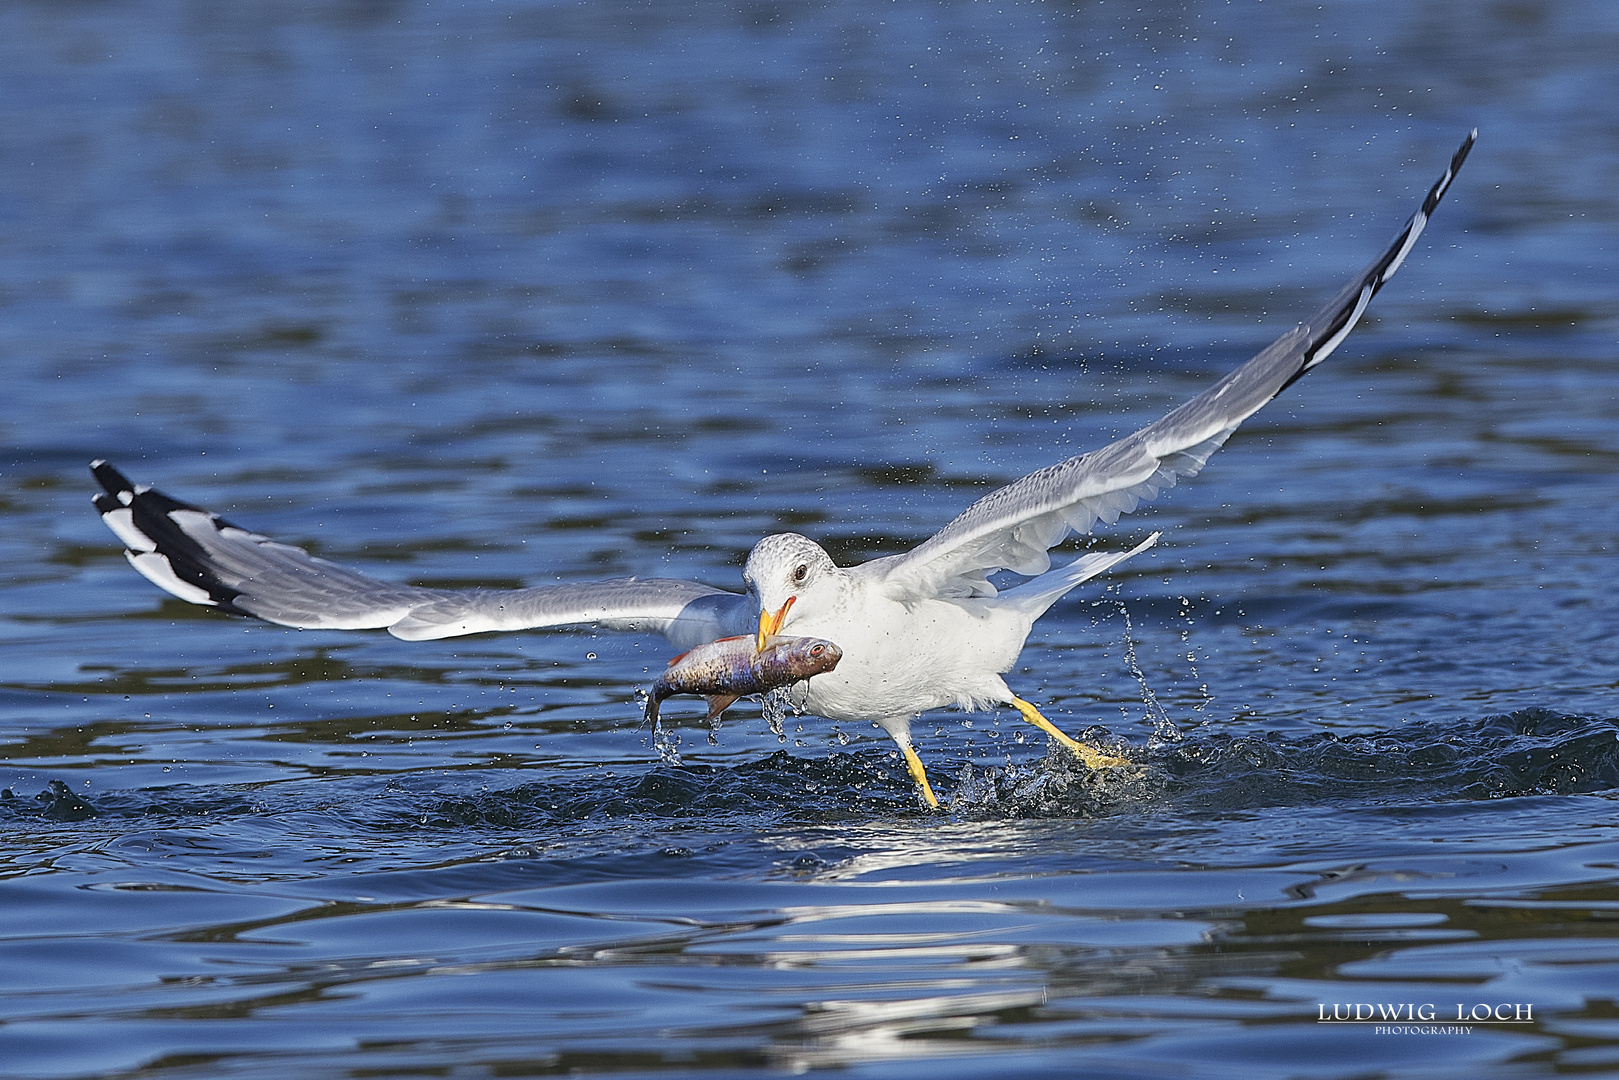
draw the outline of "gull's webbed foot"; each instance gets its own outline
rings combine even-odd
[[[1095,770],[1130,766],[1131,762],[1124,758],[1104,753],[1065,734],[1048,720],[1030,703],[1013,695],[1012,702],[1024,720],[1044,731],[1079,757],[1088,768]]]

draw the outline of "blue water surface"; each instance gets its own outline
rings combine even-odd
[[[1610,586],[1619,515],[1619,8],[1603,3],[746,3],[133,0],[0,6],[0,1075],[39,1078],[737,1076],[828,1070],[852,1077],[1513,1077],[1619,1072],[1619,602]],[[753,540],[784,528],[810,534],[846,563],[910,548],[990,487],[1133,430],[1199,391],[1305,315],[1383,248],[1474,125],[1480,142],[1416,250],[1345,345],[1236,434],[1201,475],[1103,533],[1102,545],[1164,540],[1050,612],[1007,680],[1061,725],[1129,753],[1131,774],[1092,776],[1011,714],[930,713],[916,731],[946,813],[926,814],[882,731],[737,706],[711,741],[695,701],[669,701],[661,737],[640,727],[636,695],[672,652],[662,641],[564,631],[406,643],[379,632],[290,631],[170,600],[132,571],[90,507],[90,459],[373,575],[448,588],[665,574],[733,588]]]

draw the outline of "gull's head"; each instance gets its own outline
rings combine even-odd
[[[761,650],[768,636],[780,632],[794,606],[799,605],[799,611],[818,609],[816,598],[836,591],[842,573],[818,544],[799,534],[783,533],[768,536],[760,540],[750,552],[743,573],[744,583],[760,603],[760,613],[758,645]]]

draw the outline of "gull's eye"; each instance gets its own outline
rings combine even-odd
[[[804,583],[807,578],[809,571],[808,565],[800,563],[794,570],[791,576],[792,583],[796,585],[800,585]]]

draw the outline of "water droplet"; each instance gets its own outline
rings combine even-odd
[[[594,651],[586,653],[586,659],[591,660],[597,659],[597,655]]]

